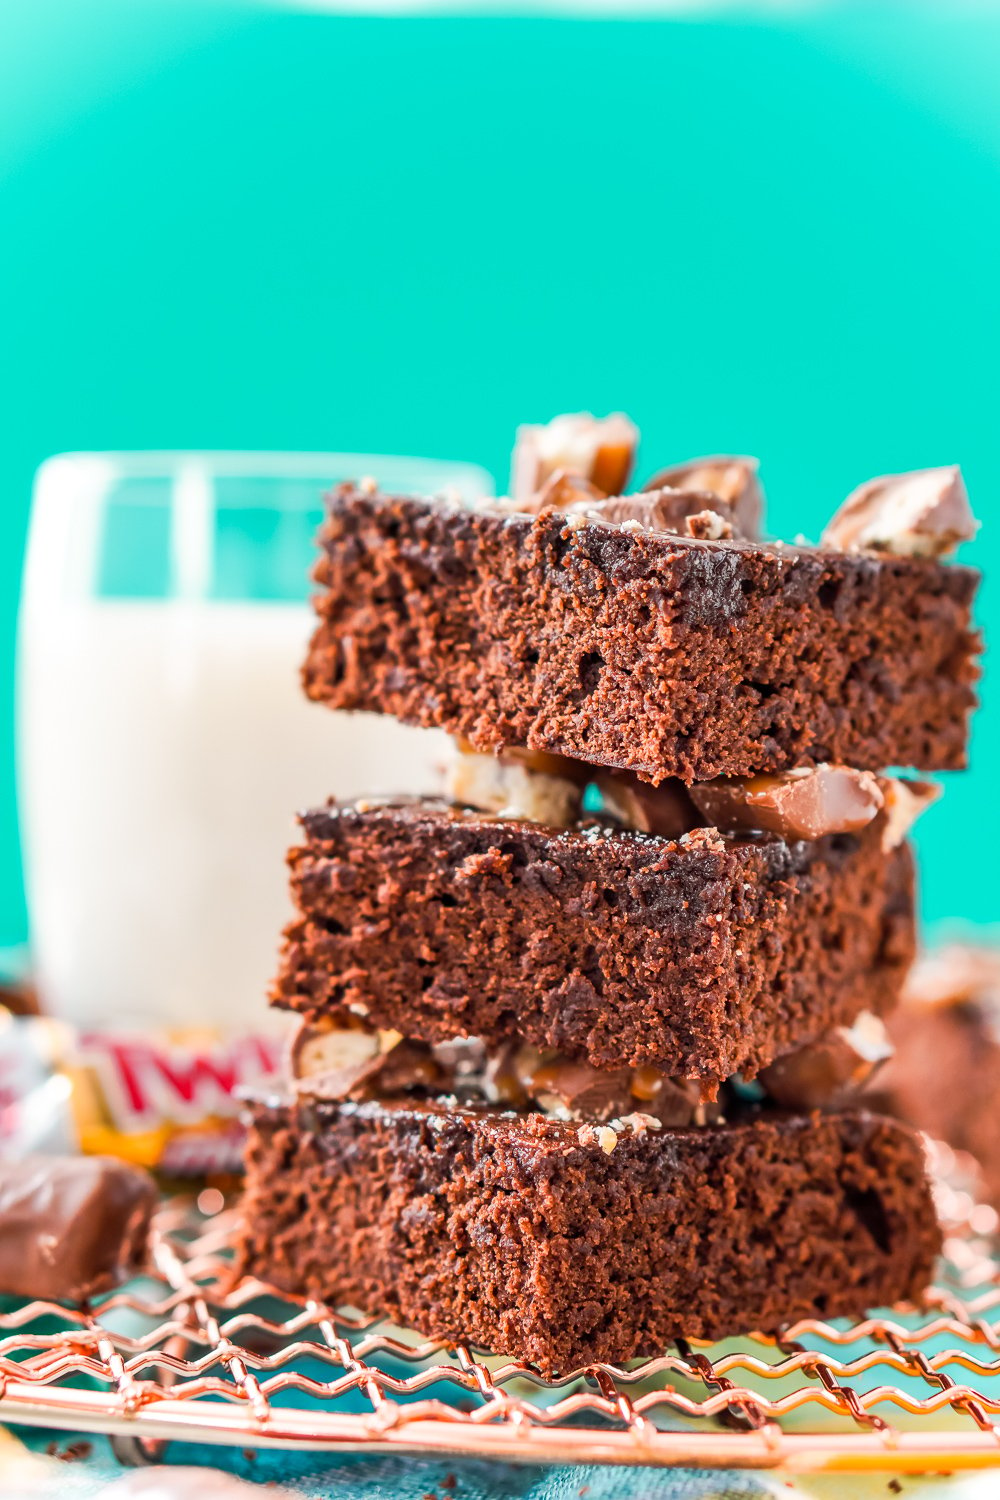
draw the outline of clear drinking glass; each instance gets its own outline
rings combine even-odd
[[[259,1029],[266,1021],[264,999],[288,905],[284,852],[295,837],[294,812],[327,799],[381,791],[424,792],[437,787],[444,737],[373,716],[333,713],[304,699],[297,677],[312,623],[308,576],[323,492],[333,481],[370,475],[395,492],[492,493],[491,477],[470,464],[348,454],[65,454],[43,464],[36,481],[19,628],[18,701],[19,790],[33,960],[45,1008],[84,1027],[123,1024]]]

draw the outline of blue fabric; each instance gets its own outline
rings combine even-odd
[[[889,1500],[896,1494],[907,1500],[995,1500],[1000,1491],[998,1470],[950,1475],[835,1474],[795,1478],[784,1472],[741,1472],[584,1466],[558,1467],[413,1458],[408,1456],[244,1450],[173,1443],[163,1456],[170,1465],[197,1465],[224,1469],[261,1487],[261,1500],[274,1493],[270,1486],[278,1484],[304,1500],[662,1500],[841,1500]],[[124,1473],[106,1439],[91,1439],[88,1453],[71,1463],[48,1459],[40,1481],[25,1487],[8,1481],[3,1451],[0,1447],[0,1497],[4,1500],[97,1500],[106,1485]],[[74,1439],[72,1434],[20,1430],[17,1436],[36,1453],[64,1453]],[[195,1489],[190,1500],[202,1500]]]
[[[261,1500],[275,1481],[306,1500],[464,1500],[638,1500],[661,1496],[679,1500],[758,1500],[780,1493],[794,1498],[794,1492],[769,1476],[737,1473],[588,1466],[559,1467],[429,1459],[395,1455],[364,1455],[236,1449],[171,1443],[164,1456],[171,1465],[212,1465],[264,1486]],[[62,1500],[86,1500],[124,1472],[106,1439],[94,1438],[89,1454],[53,1469],[52,1494]],[[71,1434],[12,1429],[34,1452],[63,1454],[74,1440]],[[3,1485],[3,1469],[0,1465],[0,1494],[10,1500],[10,1490]]]

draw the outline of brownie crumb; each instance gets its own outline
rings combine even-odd
[[[82,1461],[89,1457],[94,1449],[92,1443],[86,1440],[76,1440],[61,1448],[58,1441],[53,1441],[48,1444],[45,1451],[47,1455],[55,1458],[62,1462],[77,1462]]]

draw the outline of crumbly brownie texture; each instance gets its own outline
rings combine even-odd
[[[546,512],[535,518],[437,501],[372,495],[345,484],[331,493],[317,570],[319,623],[303,669],[306,693],[334,708],[376,710],[462,735],[483,751],[517,745],[563,753],[596,764],[630,768],[653,782],[672,774],[688,781],[774,770],[825,760],[871,769],[894,765],[943,770],[965,764],[968,714],[974,703],[976,637],[969,624],[977,573],[930,560],[854,554],[739,541],[709,542]]]
[[[716,1338],[744,1330],[771,1332],[800,1317],[860,1316],[866,1309],[916,1297],[928,1283],[940,1242],[917,1139],[905,1126],[866,1113],[765,1117],[719,1127],[621,1133],[611,1152],[572,1125],[541,1117],[379,1102],[360,1104],[306,1101],[258,1105],[251,1130],[240,1269],[288,1291],[387,1315],[430,1336],[469,1340],[486,1349],[535,1362],[546,1373],[658,1353],[676,1336]]]
[[[741,1069],[748,1077],[783,1052],[868,1010],[884,1014],[895,1001],[913,953],[913,868],[907,847],[883,853],[877,822],[863,832],[789,844],[775,835],[725,836],[703,828],[678,841],[594,824],[567,831],[489,817],[431,801],[332,806],[303,816],[306,843],[289,854],[298,918],[288,927],[272,1003],[307,1014],[341,1015],[359,1005],[372,1023],[429,1042],[470,1034],[493,1044],[517,1038],[607,1067],[650,1065],[675,1076],[722,1079]]]

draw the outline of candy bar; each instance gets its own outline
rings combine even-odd
[[[159,1197],[153,1180],[143,1171],[110,1157],[34,1156],[0,1162],[0,1293],[31,1299],[80,1301],[108,1290],[142,1267],[150,1220]]]

